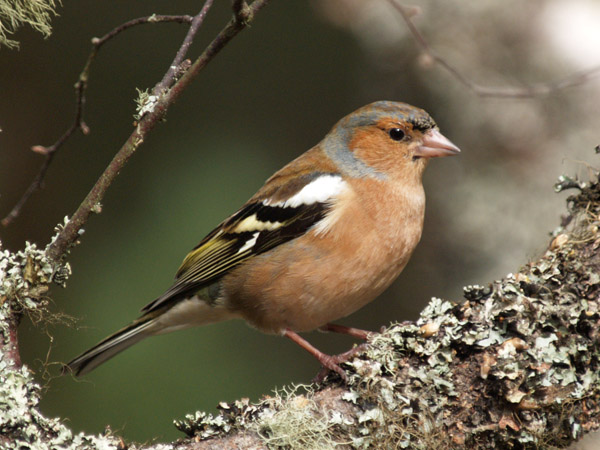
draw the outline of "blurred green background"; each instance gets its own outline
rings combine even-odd
[[[171,422],[197,410],[214,411],[217,403],[243,397],[257,400],[278,386],[309,382],[319,369],[316,361],[288,340],[255,332],[242,322],[224,323],[145,340],[79,381],[70,377],[42,378],[46,361],[53,376],[59,372],[58,362],[68,360],[136,317],[141,307],[167,289],[182,258],[211,229],[245,202],[272,172],[319,141],[337,120],[363,104],[382,99],[406,101],[427,109],[437,121],[443,133],[463,149],[461,156],[432,162],[425,176],[428,206],[423,240],[406,270],[384,296],[340,323],[375,330],[391,321],[413,320],[431,295],[460,301],[462,285],[498,279],[543,251],[550,231],[558,225],[566,194],[554,195],[551,186],[560,173],[588,175],[584,159],[598,165],[592,150],[598,143],[598,80],[533,100],[483,99],[473,94],[440,68],[425,63],[401,20],[386,1],[342,1],[286,2],[273,0],[250,27],[235,38],[179,99],[108,191],[101,214],[90,218],[81,245],[72,252],[73,274],[66,289],[52,289],[53,311],[77,318],[75,325],[20,326],[23,355],[46,389],[42,409],[47,415],[67,418],[74,430],[101,433],[107,424],[127,439],[168,441],[181,436]],[[0,215],[6,215],[37,173],[42,158],[29,150],[32,145],[53,143],[70,124],[75,110],[73,86],[90,50],[89,40],[132,18],[152,14],[195,14],[202,4],[190,0],[107,2],[82,0],[65,3],[53,23],[54,33],[48,40],[25,28],[15,36],[22,43],[19,51],[0,50]],[[436,49],[478,83],[495,86],[518,86],[557,78],[600,62],[595,31],[569,19],[568,11],[584,11],[583,17],[600,17],[596,2],[575,2],[564,12],[557,8],[567,2],[479,2],[421,1],[422,14],[414,20]],[[184,25],[160,24],[133,28],[105,45],[92,68],[85,115],[89,136],[76,135],[61,149],[49,171],[43,191],[34,195],[14,224],[0,230],[2,246],[17,251],[27,239],[44,246],[63,217],[73,212],[132,129],[136,88],[151,88],[163,75],[186,32]],[[216,1],[189,54],[195,57],[230,17],[229,1]],[[324,352],[341,352],[354,342],[344,337],[314,333],[307,337]],[[553,28],[557,16],[571,33]],[[581,45],[562,47],[570,39],[581,39]]]

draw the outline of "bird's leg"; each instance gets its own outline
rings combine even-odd
[[[374,332],[369,331],[345,326],[336,324],[329,323],[319,328],[320,330],[325,331],[338,332],[336,333],[346,334],[359,339],[363,340],[367,340],[370,336],[374,334]]]
[[[333,371],[339,374],[343,381],[347,383],[347,376],[343,370],[338,365],[347,361],[361,351],[365,349],[366,344],[359,345],[343,353],[336,355],[328,355],[322,352],[292,330],[286,329],[283,334],[313,355],[321,364],[323,368],[317,375],[313,381],[318,382],[322,382],[329,371]],[[336,331],[351,335],[360,338],[365,339],[372,333],[367,331],[337,325],[329,324],[321,328],[330,331]]]
[[[316,348],[303,338],[293,331],[286,329],[283,334],[286,337],[290,339],[312,354],[321,364],[327,371],[333,371],[339,374],[344,381],[347,382],[347,377],[345,373],[338,365],[340,363],[348,359],[352,355],[348,355],[344,360],[340,360],[339,357],[345,354],[334,356],[327,355]],[[323,381],[322,370],[314,381]]]

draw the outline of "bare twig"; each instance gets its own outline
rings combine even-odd
[[[195,17],[187,15],[152,15],[131,20],[120,25],[101,37],[92,39],[92,50],[81,73],[75,85],[76,101],[75,117],[71,125],[55,143],[48,147],[39,145],[33,146],[32,151],[44,155],[45,159],[35,178],[14,207],[1,221],[3,226],[7,226],[19,216],[22,208],[34,192],[42,188],[45,177],[55,154],[70,137],[79,130],[85,135],[89,133],[89,128],[83,120],[83,114],[85,102],[85,97],[91,64],[95,59],[100,48],[111,39],[122,32],[132,27],[140,24],[170,22],[183,23],[192,23]]]
[[[142,144],[147,135],[164,116],[171,105],[196,77],[199,73],[229,41],[254,20],[255,14],[267,4],[269,0],[256,0],[249,5],[242,19],[239,14],[235,14],[228,24],[224,27],[184,74],[175,83],[172,88],[162,93],[158,98],[153,108],[140,119],[132,133],[115,156],[71,218],[56,238],[47,248],[47,255],[57,261],[62,259],[69,247],[75,243],[82,228],[91,213],[101,202],[108,188],[138,147]],[[186,44],[187,36],[182,46]]]
[[[157,84],[153,90],[154,95],[160,95],[164,90],[169,88],[181,74],[181,70],[182,64],[187,53],[199,28],[203,22],[206,15],[213,4],[213,0],[206,0],[206,1],[200,12],[190,21],[191,24],[188,32],[184,40],[168,70],[160,83]]]
[[[2,219],[1,224],[4,226],[8,226],[13,220],[17,218],[21,210],[24,205],[34,192],[40,189],[46,174],[55,153],[48,153],[38,173],[30,185],[9,213]]]
[[[412,9],[403,5],[396,0],[389,0],[392,5],[398,10],[412,35],[417,43],[421,48],[424,54],[445,69],[459,81],[463,85],[477,95],[483,97],[522,99],[531,98],[549,95],[559,90],[583,84],[600,75],[600,65],[589,69],[574,73],[564,78],[549,82],[535,84],[521,88],[511,87],[493,87],[483,86],[475,82],[462,73],[460,70],[450,63],[443,57],[436,53],[412,21],[413,12]]]
[[[12,209],[7,216],[4,217],[1,222],[3,226],[8,226],[12,221],[18,217],[22,208],[34,192],[41,188],[49,167],[57,151],[76,131],[80,130],[84,135],[89,133],[89,129],[83,120],[83,110],[85,102],[85,84],[81,82],[81,75],[80,80],[75,84],[76,98],[76,107],[75,116],[72,124],[55,143],[48,147],[37,145],[32,147],[32,150],[46,157],[36,176],[30,185],[17,203]]]
[[[110,31],[100,38],[93,38],[92,43],[96,50],[109,40],[127,29],[141,24],[169,22],[182,23],[191,23],[194,17],[189,15],[160,15],[152,14],[154,15],[133,19],[122,24]]]

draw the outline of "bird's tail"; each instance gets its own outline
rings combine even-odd
[[[76,376],[84,375],[111,358],[121,352],[140,341],[154,334],[152,327],[155,323],[155,314],[150,314],[141,317],[137,320],[113,334],[104,339],[93,347],[72,360],[63,368],[63,373],[71,372]]]

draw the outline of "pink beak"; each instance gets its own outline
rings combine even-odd
[[[436,129],[431,129],[424,134],[422,144],[416,149],[415,156],[428,158],[450,156],[460,153],[460,149],[444,136]]]

